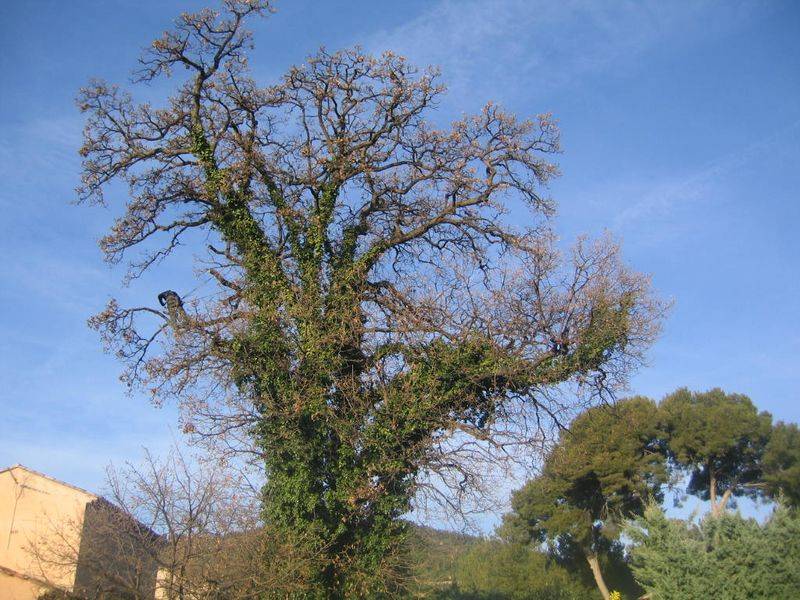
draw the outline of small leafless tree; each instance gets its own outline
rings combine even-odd
[[[52,571],[75,570],[75,585],[71,595],[76,598],[99,599],[232,600],[262,597],[265,590],[287,594],[302,592],[303,570],[309,570],[315,559],[298,551],[262,528],[257,493],[234,471],[222,465],[195,463],[186,460],[182,452],[174,449],[165,460],[157,460],[148,451],[141,465],[126,464],[122,469],[108,468],[108,496],[89,503],[82,518],[52,523],[43,536],[31,541],[29,549],[38,564],[44,581]]]

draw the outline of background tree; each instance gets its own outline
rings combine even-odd
[[[442,90],[433,71],[420,72],[390,51],[376,59],[356,49],[315,55],[271,86],[261,87],[248,74],[246,55],[252,39],[241,27],[247,16],[269,12],[265,0],[225,0],[222,10],[185,14],[146,52],[136,81],[145,83],[176,72],[185,74],[162,109],[136,102],[118,87],[96,81],[82,91],[78,104],[88,117],[85,131],[82,200],[103,203],[106,185],[120,179],[130,186],[126,210],[100,244],[110,262],[117,262],[136,246],[144,252],[130,264],[134,279],[187,243],[205,240],[196,295],[163,292],[160,306],[124,308],[113,302],[91,322],[127,363],[126,382],[150,388],[158,401],[177,397],[184,409],[185,430],[210,442],[222,435],[222,447],[241,450],[240,440],[264,473],[263,507],[266,524],[280,536],[320,557],[307,597],[374,596],[391,592],[393,553],[403,545],[403,516],[422,487],[446,500],[454,510],[487,470],[483,461],[512,455],[511,449],[545,436],[553,419],[563,419],[575,405],[558,394],[569,384],[590,399],[609,395],[638,362],[657,330],[661,306],[651,298],[647,279],[625,268],[613,243],[581,241],[565,258],[557,249],[547,218],[555,208],[541,187],[558,171],[547,157],[558,150],[558,130],[549,115],[523,122],[490,103],[482,112],[440,130],[425,119]]]
[[[615,406],[603,406],[590,409],[578,416],[545,459],[542,473],[513,495],[512,512],[505,516],[501,533],[512,541],[537,544],[547,540],[558,552],[566,553],[576,548],[588,563],[603,599],[609,599],[609,591],[601,571],[600,555],[611,550],[624,520],[642,512],[647,502],[662,499],[661,485],[666,479],[665,459],[660,444],[656,403],[642,396],[619,401]]]
[[[594,582],[584,582],[542,550],[516,544],[510,544],[498,539],[489,539],[423,527],[413,527],[411,534],[413,546],[411,574],[413,578],[412,596],[445,600],[583,600],[593,594]]]
[[[433,597],[445,600],[584,600],[593,593],[592,587],[588,587],[570,571],[560,565],[544,552],[528,547],[505,543],[497,540],[485,540],[476,544],[458,560],[453,571],[453,585]]]
[[[794,598],[800,596],[800,519],[796,513],[780,507],[764,525],[736,514],[722,514],[716,517],[708,516],[698,524],[668,519],[658,506],[649,506],[643,517],[626,531],[634,543],[631,551],[634,574],[652,600],[694,600],[700,598],[721,598],[736,600]]]
[[[765,412],[759,412],[748,397],[740,394],[727,394],[718,388],[703,393],[693,392],[683,388],[666,397],[660,405],[667,435],[670,454],[674,462],[690,475],[687,491],[709,501],[713,515],[721,514],[732,496],[755,496],[758,492],[757,484],[761,476],[761,458],[771,430],[771,416]]]
[[[800,507],[800,430],[796,424],[779,422],[773,428],[762,459],[763,483],[766,490],[773,497],[782,497],[782,501],[794,507]]]

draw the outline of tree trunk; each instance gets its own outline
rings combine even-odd
[[[587,553],[586,557],[594,577],[597,586],[604,600],[609,600],[610,594],[602,575],[597,555],[593,553]]]
[[[722,514],[732,494],[733,486],[725,491],[721,498],[719,502],[718,507],[717,515]]]
[[[725,490],[721,497],[718,499],[717,481],[715,476],[709,465],[709,496],[711,507],[711,512],[712,516],[717,517],[723,513],[735,487],[735,483],[732,483],[729,488]]]
[[[709,463],[708,467],[709,471],[709,496],[711,507],[711,511],[713,516],[717,516],[716,483],[716,479],[714,474]]]
[[[717,499],[717,481],[714,473],[711,469],[711,465],[709,463],[709,496],[711,507],[711,513],[713,517],[719,516],[723,511],[731,494],[731,490],[726,490],[719,502]]]

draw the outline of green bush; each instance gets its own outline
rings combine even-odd
[[[528,548],[495,541],[489,541],[476,546],[461,558],[457,566],[455,574],[456,584],[463,594],[461,598],[519,600],[582,600],[595,597],[598,593],[593,588],[585,586],[570,572],[544,553]]]
[[[653,506],[627,530],[634,543],[631,553],[634,575],[653,600],[695,600],[699,598],[724,598],[728,600],[772,600],[780,598],[800,598],[800,518],[797,512],[780,507],[765,524],[734,514],[724,514],[719,517],[708,516],[698,524],[668,519],[661,508]]]
[[[465,536],[457,538],[451,534],[423,532],[426,537],[424,544],[418,547],[416,574],[418,581],[417,596],[445,600],[581,600],[599,597],[597,591],[585,585],[578,576],[557,563],[545,553],[526,547],[494,540],[485,540]]]

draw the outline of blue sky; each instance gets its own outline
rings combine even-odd
[[[649,365],[631,381],[631,391],[659,398],[681,385],[700,390],[716,386],[747,394],[778,419],[800,422],[800,236],[800,4],[790,1],[619,2],[514,0],[410,1],[299,1],[278,3],[278,14],[255,25],[257,47],[251,61],[258,78],[266,84],[323,44],[330,49],[358,44],[375,53],[390,48],[421,65],[438,64],[451,90],[435,118],[446,122],[493,100],[524,116],[550,111],[560,120],[564,152],[558,159],[564,175],[550,187],[560,209],[555,224],[566,243],[580,233],[599,234],[608,229],[621,240],[629,264],[651,274],[659,294],[676,302],[661,337],[650,354]],[[118,380],[119,366],[84,323],[112,295],[127,299],[153,299],[159,291],[191,277],[189,257],[122,289],[121,273],[104,265],[95,242],[109,225],[115,211],[71,205],[78,176],[81,120],[72,99],[90,76],[125,83],[140,51],[182,10],[203,6],[200,2],[73,0],[0,3],[0,327],[3,333],[0,345],[0,467],[19,462],[90,489],[101,489],[106,464],[139,457],[142,445],[161,451],[178,435],[174,408],[153,408],[143,397],[127,396]],[[164,90],[157,86],[145,92],[156,99]]]

